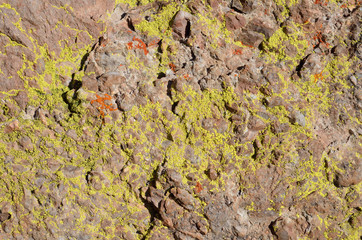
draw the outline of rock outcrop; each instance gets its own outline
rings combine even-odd
[[[168,1],[105,0],[85,1],[5,1],[0,6],[0,142],[0,239],[309,239],[359,239],[361,235],[362,137],[361,112],[362,108],[361,61],[361,1],[323,1],[319,0],[281,1],[216,0]]]

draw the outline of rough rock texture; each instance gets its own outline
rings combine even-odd
[[[361,2],[356,0],[340,1],[309,0],[291,1],[208,0],[164,1],[143,0],[47,1],[2,0],[0,9],[0,239],[201,239],[359,239],[362,235],[362,114],[362,83]]]

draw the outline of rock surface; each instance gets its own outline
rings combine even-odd
[[[360,239],[362,210],[362,142],[361,25],[361,3],[357,1],[324,1],[320,0],[280,1],[215,0],[171,1],[102,0],[88,1],[45,1],[4,0],[0,5],[0,167],[0,239],[229,239]]]

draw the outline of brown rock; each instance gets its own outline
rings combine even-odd
[[[163,200],[164,196],[164,191],[160,189],[157,189],[151,186],[148,191],[148,195],[147,200],[153,204],[156,208],[159,208],[159,203]]]
[[[255,32],[250,30],[246,31],[244,31],[237,35],[236,40],[239,41],[240,41],[245,45],[251,46],[255,48],[259,46],[260,44],[264,39],[264,35],[260,33]]]
[[[229,104],[228,102],[225,106],[230,112],[235,113],[241,113],[241,111],[237,103],[233,102],[235,103]],[[236,117],[238,116],[241,117],[238,115],[234,115],[231,117],[235,117],[234,116]],[[235,120],[236,119],[232,120],[235,121]]]
[[[238,55],[234,55],[226,61],[226,67],[232,71],[234,71],[241,67],[245,66],[247,62],[246,61],[246,60]]]
[[[285,105],[285,100],[282,100],[284,99],[278,96],[274,97],[273,97],[268,100],[267,99],[268,107],[283,106]]]
[[[362,225],[362,214],[354,213],[356,214],[353,214],[349,220],[349,222],[353,228],[358,229],[360,229]]]
[[[62,168],[62,171],[65,176],[65,177],[70,178],[75,178],[81,175],[83,171],[83,168],[71,165],[67,165]]]
[[[247,0],[232,0],[232,2],[231,7],[238,11],[245,13],[250,13],[255,7],[255,3],[253,1]]]
[[[13,97],[14,99],[17,103],[21,109],[25,109],[26,106],[29,100],[28,95],[26,91],[19,91],[17,95],[14,97]]]
[[[46,113],[43,109],[39,108],[35,111],[34,118],[34,119],[41,120],[41,122],[45,125],[47,125],[46,115],[48,116],[50,115]]]
[[[348,165],[344,165],[344,170],[346,171],[342,173],[338,172],[336,175],[336,178],[334,182],[335,183],[337,187],[348,187],[352,185],[355,185],[361,182],[362,180],[362,161],[360,161],[350,168]]]
[[[360,193],[354,188],[351,188],[349,192],[346,194],[345,198],[348,203],[349,206],[353,208],[358,208],[356,207],[361,206],[362,202],[362,197]]]
[[[179,217],[182,216],[183,211],[182,207],[178,205],[175,201],[169,198],[165,200],[161,200],[159,212],[164,224],[169,227],[173,228],[174,226],[174,222],[176,222]]]
[[[87,90],[94,91],[98,91],[98,83],[95,77],[90,77],[92,76],[85,75],[82,79],[82,87]]]
[[[21,146],[26,150],[32,150],[34,146],[33,145],[32,141],[31,140],[28,136],[23,136],[19,141],[20,146]]]
[[[212,166],[210,166],[208,170],[208,175],[211,180],[216,180],[218,176],[218,174],[214,167]]]
[[[171,189],[171,193],[173,194],[176,199],[177,202],[180,203],[181,206],[190,211],[194,210],[195,206],[195,202],[193,197],[190,193],[185,190],[181,188],[176,188],[178,187]]]
[[[10,133],[14,131],[20,130],[19,123],[19,121],[17,120],[15,120],[13,121],[6,126],[4,130],[4,133]]]
[[[189,13],[181,10],[181,11],[178,12],[175,17],[172,24],[173,35],[174,39],[178,40],[187,38],[190,36],[190,32],[192,15]]]
[[[202,120],[202,127],[207,130],[210,131],[216,130],[219,133],[223,133],[227,130],[228,126],[228,124],[225,120],[221,119],[207,118]]]
[[[58,56],[62,50],[64,46],[59,44],[54,44],[67,39],[64,43],[70,47],[73,41],[77,42],[77,37],[80,40],[76,46],[79,47],[90,44],[92,40],[89,36],[82,33],[83,31],[89,33],[91,37],[96,37],[102,29],[103,22],[99,21],[105,15],[107,10],[113,9],[114,2],[110,0],[98,0],[91,3],[84,1],[78,1],[70,3],[69,6],[58,1],[54,2],[45,1],[34,4],[33,2],[26,0],[24,1],[20,0],[10,1],[6,0],[4,3],[9,3],[11,8],[3,7],[1,11],[6,14],[0,25],[0,31],[17,45],[6,48],[6,62],[3,58],[1,68],[6,76],[12,76],[12,79],[6,77],[2,79],[2,90],[8,91],[14,89],[24,89],[24,83],[19,76],[21,68],[24,62],[23,57],[31,62],[35,60],[35,52],[40,52],[35,43],[42,46],[46,45],[48,47],[47,51]],[[41,73],[45,70],[41,58],[34,66],[30,66],[23,70],[24,75],[28,77],[35,77],[36,73]],[[37,82],[32,78],[29,81],[29,86],[39,88]],[[19,106],[23,106],[26,99],[20,100]],[[72,29],[79,29],[81,33],[79,35]],[[15,24],[19,21],[19,26]],[[66,23],[67,27],[61,23]],[[22,27],[26,31],[21,31]],[[59,30],[54,31],[55,27]],[[5,50],[1,47],[2,52]]]
[[[358,88],[357,90],[356,88],[354,95],[355,95],[357,99],[361,101],[362,99],[362,88]]]
[[[230,12],[225,15],[226,27],[229,31],[236,30],[240,28],[242,28],[246,26],[246,21],[244,17],[241,15]]]
[[[11,218],[11,214],[7,213],[0,213],[0,222],[3,222]]]
[[[255,116],[252,116],[249,120],[248,124],[248,128],[252,130],[253,131],[258,131],[263,130],[266,126],[265,122],[260,118]]]
[[[268,26],[268,25],[263,19],[259,18],[253,18],[248,24],[246,28],[252,31],[263,34],[267,39],[271,37],[273,34],[275,30],[270,26]]]
[[[279,219],[275,222],[272,225],[273,230],[275,235],[276,235],[278,240],[282,240],[297,239],[298,236],[296,230],[295,222],[293,221],[289,218],[285,217],[286,218],[282,217],[284,218]]]
[[[99,91],[112,95],[113,95],[118,91],[121,86],[122,83],[125,82],[125,77],[123,76],[118,72],[107,72],[99,77],[98,80],[98,85]]]
[[[166,169],[167,182],[171,184],[172,186],[181,187],[182,183],[182,175],[177,171],[173,169]]]

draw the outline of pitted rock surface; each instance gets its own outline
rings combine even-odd
[[[0,239],[200,239],[361,239],[362,138],[361,113],[362,108],[361,61],[361,2],[356,0],[331,1],[317,0],[282,1],[212,0],[167,1],[107,0],[85,1],[4,1],[0,5],[0,190]]]

